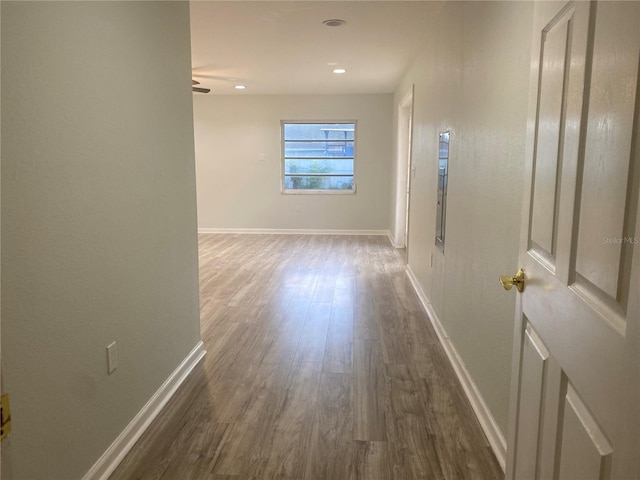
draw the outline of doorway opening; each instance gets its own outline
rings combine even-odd
[[[411,172],[412,116],[413,112],[413,85],[398,104],[397,145],[397,162],[395,214],[395,226],[393,238],[395,248],[406,248],[408,253],[409,223]]]

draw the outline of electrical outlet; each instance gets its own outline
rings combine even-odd
[[[118,366],[117,344],[115,341],[106,347],[107,354],[108,374],[113,373]]]
[[[265,153],[262,153],[258,154],[258,161],[260,162],[264,162],[266,161],[266,157]]]

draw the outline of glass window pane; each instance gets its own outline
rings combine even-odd
[[[329,141],[327,142],[285,142],[285,157],[329,157],[333,156],[342,157],[353,157],[353,141]]]
[[[285,176],[285,189],[294,190],[353,190],[353,177],[351,176],[332,177],[310,176]]]
[[[353,175],[354,164],[353,160],[295,160],[287,159],[285,162],[285,174],[322,174],[345,175]]]
[[[355,125],[351,123],[288,123],[284,125],[284,140],[323,140],[327,139],[331,140],[338,139],[354,140]]]

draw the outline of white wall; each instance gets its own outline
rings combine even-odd
[[[532,12],[532,4],[517,2],[448,2],[435,22],[427,44],[397,89],[395,103],[414,84],[413,164],[417,171],[411,187],[411,206],[408,262],[467,368],[502,432],[506,435],[508,410],[515,293],[503,291],[498,282],[499,275],[516,273],[517,264],[523,172]],[[435,245],[438,133],[444,130],[451,130],[449,184],[446,223],[446,242],[444,255]],[[433,254],[433,267],[429,266]]]
[[[250,95],[218,96],[211,94],[194,96],[194,107],[198,205],[198,224],[200,228],[218,228],[388,230],[390,211],[390,179],[392,163],[392,95],[308,95],[264,96]],[[281,160],[280,131],[280,120],[357,120],[356,195],[282,195],[280,188]],[[266,161],[258,161],[260,153],[265,155]]]
[[[189,4],[181,2],[2,2],[2,369],[4,389],[11,394],[13,431],[2,447],[2,479],[72,479],[82,477],[199,341],[195,183],[190,72]],[[119,369],[107,376],[105,346],[115,340],[119,347]]]

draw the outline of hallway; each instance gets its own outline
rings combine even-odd
[[[113,474],[111,480],[138,479],[319,479],[332,480],[363,479],[471,479],[486,480],[504,477],[490,449],[438,340],[405,274],[403,256],[382,236],[264,235],[208,234],[199,236],[201,327],[207,355]]]

